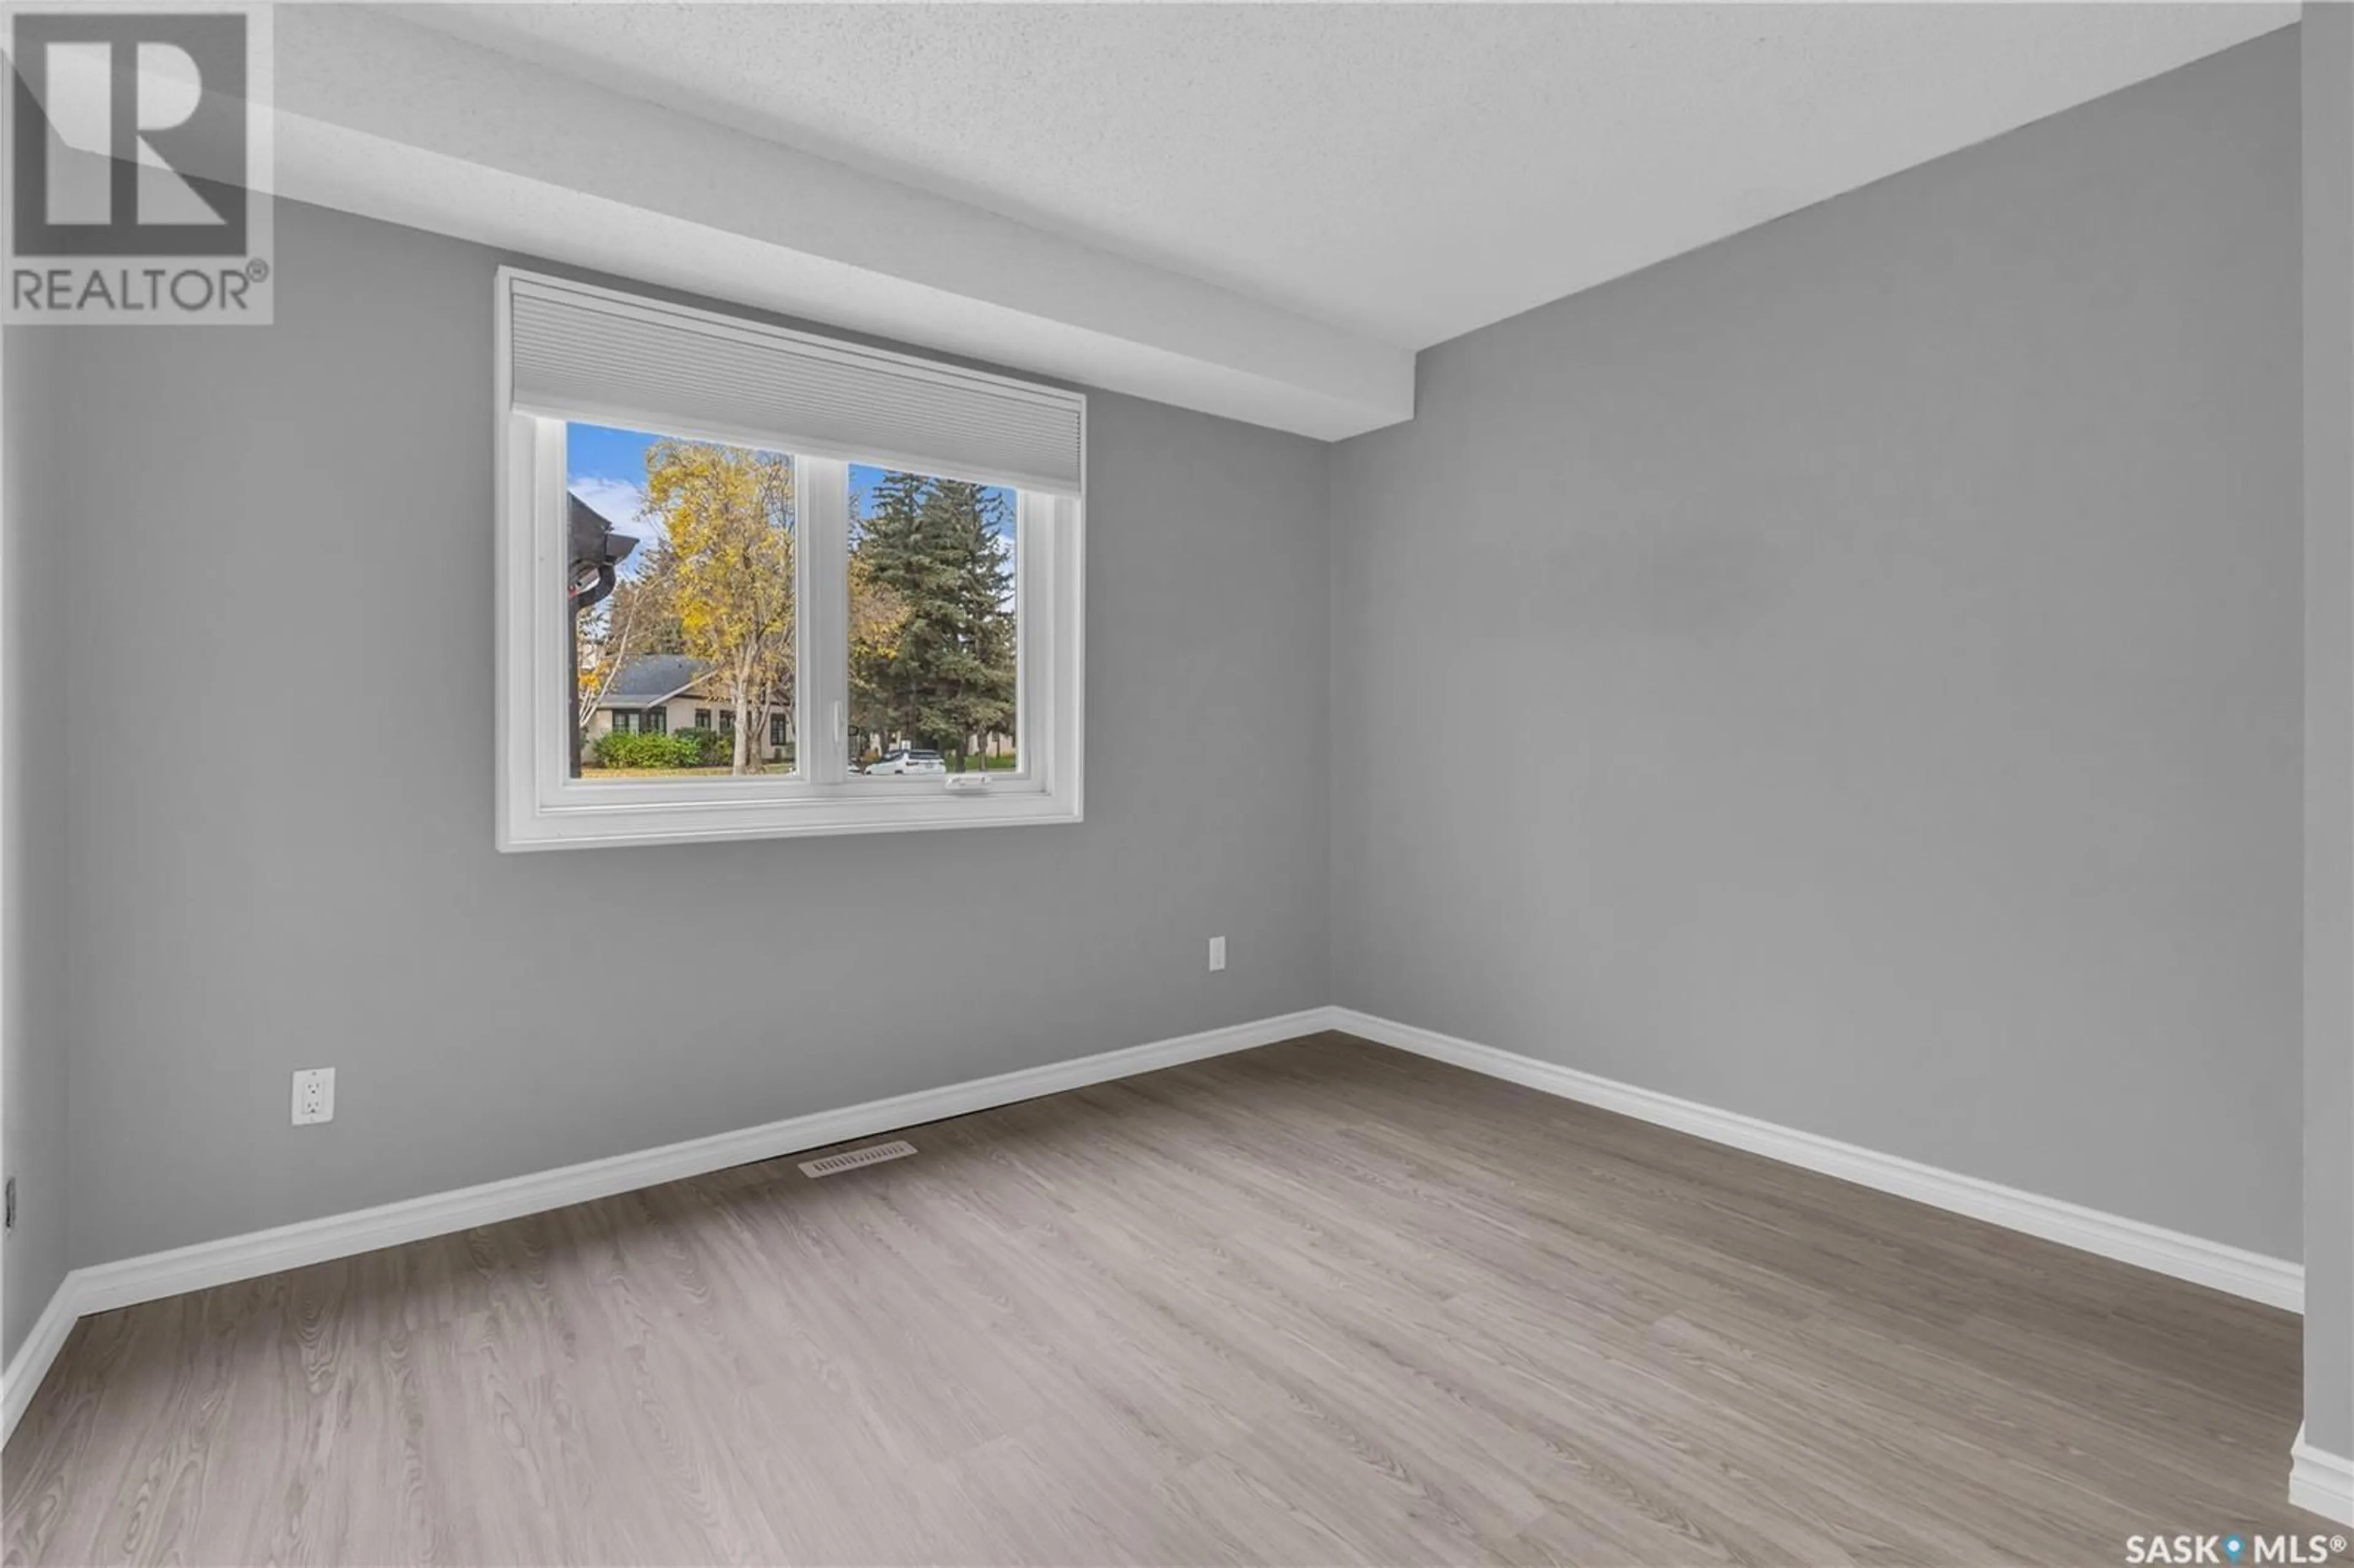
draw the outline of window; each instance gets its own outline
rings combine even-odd
[[[1084,398],[1051,388],[513,270],[498,279],[501,476],[499,843],[507,850],[1069,821],[1080,818]],[[669,704],[692,697],[693,728],[669,733]]]

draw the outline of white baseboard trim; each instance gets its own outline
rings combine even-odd
[[[2301,1265],[1972,1177],[1345,1008],[1335,1008],[1328,1026],[1391,1046],[1923,1202],[2291,1311],[2302,1311],[2304,1289]]]
[[[12,1431],[48,1369],[63,1347],[80,1314],[72,1304],[69,1274],[52,1296],[13,1357],[0,1370],[0,1443]]]
[[[782,1120],[765,1125],[73,1270],[63,1280],[32,1332],[0,1377],[0,1442],[6,1441],[78,1317],[531,1214],[575,1203],[1279,1042],[1331,1027],[1329,1010],[1319,1008]]]
[[[2292,1450],[2292,1467],[2288,1496],[2291,1503],[2342,1525],[2354,1525],[2354,1460],[2310,1446],[2306,1440],[2305,1428],[2301,1425]]]

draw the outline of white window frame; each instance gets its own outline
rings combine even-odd
[[[887,463],[891,458],[812,453],[788,430],[686,429],[657,409],[523,409],[515,407],[510,368],[510,279],[535,276],[500,268],[496,300],[497,647],[496,842],[503,852],[1081,821],[1082,816],[1084,576],[1084,496],[1016,486],[1017,770],[916,779],[853,775],[847,756],[849,470],[852,461]],[[563,587],[568,555],[566,446],[567,418],[788,452],[795,463],[797,656],[795,771],[738,779],[586,780],[571,778],[572,694],[564,688],[571,631]],[[928,362],[696,311],[695,317],[921,367]],[[951,374],[1073,401],[1084,431],[1084,396],[945,366]],[[648,318],[679,315],[682,307],[649,302]],[[1003,484],[1004,477],[977,472],[947,475]]]

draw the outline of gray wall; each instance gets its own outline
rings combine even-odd
[[[2286,1258],[2299,1255],[2300,649],[2297,48],[2282,33],[1424,354],[1415,421],[1341,445],[1333,471],[1334,975],[1341,1003]]]
[[[2303,10],[2305,453],[2306,938],[2303,1228],[2306,1268],[2306,1401],[2308,1442],[2338,1455],[2354,1454],[2354,6],[2308,4]]]
[[[491,250],[290,203],[280,207],[278,324],[267,330],[79,330],[61,355],[58,397],[100,417],[61,420],[49,461],[76,476],[67,633],[72,948],[71,1261],[83,1265],[1313,1006],[1326,1000],[1326,452],[1319,443],[1109,395],[1091,400],[1087,822],[1074,826],[501,856],[492,850]],[[327,1128],[289,1128],[289,1071],[323,1064],[338,1068],[337,1119]],[[1205,938],[1229,938],[1230,969],[1206,972]]]
[[[0,1036],[5,1042],[5,1128],[0,1129],[6,1170],[19,1181],[19,1224],[5,1242],[5,1302],[0,1302],[0,1360],[13,1355],[66,1271],[66,1182],[67,1062],[62,905],[64,887],[63,827],[67,818],[62,747],[33,739],[59,734],[65,715],[58,592],[63,582],[65,535],[57,525],[62,474],[41,459],[61,418],[50,390],[56,336],[48,332],[9,328],[0,407],[5,407],[5,493],[0,510],[5,520],[5,692],[0,700],[10,727],[0,800],[6,885],[0,896],[0,997],[5,997]]]

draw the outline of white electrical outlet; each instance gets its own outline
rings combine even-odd
[[[334,1111],[334,1068],[296,1070],[292,1075],[292,1119],[295,1126],[332,1121]]]
[[[1223,970],[1226,966],[1226,943],[1224,936],[1213,936],[1208,940],[1208,969],[1214,972]]]

